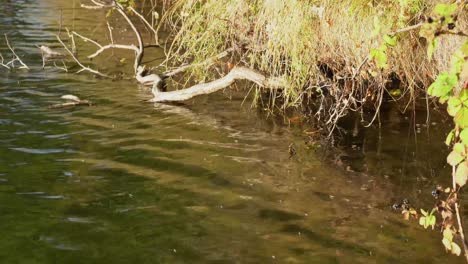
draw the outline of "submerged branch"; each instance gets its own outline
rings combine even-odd
[[[260,87],[270,89],[275,89],[284,88],[285,82],[283,79],[274,77],[267,77],[260,73],[252,69],[244,67],[234,67],[228,74],[221,78],[207,83],[198,84],[186,89],[167,92],[162,92],[157,89],[157,87],[153,86],[153,93],[155,97],[149,101],[152,102],[167,102],[184,101],[200,95],[213,93],[223,89],[233,84],[237,80],[247,80],[253,82]]]

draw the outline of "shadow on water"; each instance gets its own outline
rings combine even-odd
[[[64,73],[49,67],[42,71],[37,45],[53,42],[61,12],[63,27],[73,28],[92,38],[105,39],[107,32],[103,13],[75,8],[79,1],[14,1],[0,0],[0,33],[8,33],[18,52],[31,67],[30,71],[0,71],[0,225],[2,232],[0,243],[0,257],[4,263],[345,263],[461,263],[461,259],[446,255],[436,232],[423,231],[415,222],[406,222],[389,208],[395,200],[406,198],[421,206],[431,206],[430,191],[436,183],[444,183],[446,169],[442,141],[445,131],[428,129],[416,114],[414,127],[408,126],[411,116],[400,114],[392,107],[382,117],[382,126],[365,129],[354,119],[342,124],[346,131],[339,147],[330,152],[304,144],[306,124],[287,126],[242,104],[243,97],[234,91],[198,98],[182,106],[148,104],[141,101],[149,98],[149,93],[130,81],[99,80],[85,74]],[[51,110],[46,107],[57,102],[62,94],[73,94],[96,103],[91,107]],[[132,65],[119,64],[124,54],[116,53],[104,59],[124,69]],[[297,148],[297,155],[290,159],[287,147],[293,142]],[[79,47],[85,55],[95,48],[80,42]],[[0,52],[6,53],[5,45],[0,43]],[[435,117],[433,122],[445,122],[441,117]]]

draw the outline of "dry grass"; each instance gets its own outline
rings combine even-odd
[[[427,13],[437,1],[412,0],[410,6],[398,8],[400,0],[383,0],[379,1],[363,0],[313,0],[179,0],[173,3],[172,7],[162,21],[172,29],[173,40],[167,50],[169,61],[174,65],[200,62],[231,47],[243,47],[229,60],[235,64],[241,64],[260,70],[266,74],[286,78],[289,85],[278,94],[271,94],[272,103],[279,95],[283,108],[302,105],[304,98],[310,98],[309,94],[324,99],[323,93],[325,89],[332,99],[332,111],[327,112],[331,119],[338,118],[347,110],[370,101],[380,102],[391,75],[401,80],[403,92],[413,98],[431,82],[444,63],[436,62],[444,60],[448,54],[447,50],[452,50],[457,45],[450,41],[441,41],[436,56],[436,61],[428,61],[426,54],[426,45],[418,36],[417,31],[404,33],[399,36],[399,44],[388,52],[389,67],[385,70],[379,70],[371,60],[367,60],[370,50],[379,46],[382,42],[382,36],[399,28],[420,22],[423,13]],[[208,78],[213,78],[213,71],[205,68],[195,68],[189,73],[192,80],[204,81]],[[373,34],[375,17],[379,18],[381,29],[380,34]],[[466,25],[466,15],[461,23]]]

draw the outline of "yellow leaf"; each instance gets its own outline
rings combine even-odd
[[[447,249],[445,250],[451,251],[452,249],[452,242],[445,238],[443,238],[442,242],[444,246]]]
[[[426,221],[426,217],[422,216],[421,218],[420,216],[419,223],[421,226],[425,226]]]
[[[461,187],[465,185],[468,179],[468,166],[466,161],[460,164],[459,164],[456,170],[455,179],[457,184]]]
[[[443,232],[443,237],[446,239],[450,242],[452,242],[453,238],[453,233],[451,229],[447,227],[446,227]]]
[[[451,245],[451,253],[456,255],[459,256],[460,256],[461,252],[461,249],[456,243],[452,242]]]

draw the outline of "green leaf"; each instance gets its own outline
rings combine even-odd
[[[378,67],[382,69],[386,69],[388,68],[387,61],[388,60],[387,55],[384,48],[382,47],[386,47],[385,45],[381,45],[380,47],[376,49],[372,49],[370,52],[371,58],[374,59]]]
[[[434,52],[436,50],[437,46],[437,39],[433,39],[429,44],[427,50],[427,56],[428,60],[431,60]]]
[[[463,187],[466,183],[468,179],[468,167],[467,162],[464,162],[459,164],[456,170],[455,179],[457,184],[461,187]]]
[[[451,229],[446,227],[443,232],[443,237],[447,239],[450,242],[452,242],[453,238],[453,233]]]
[[[455,116],[454,120],[462,129],[468,127],[468,107],[462,107]]]
[[[428,216],[428,211],[427,213],[424,209],[420,209],[420,210],[422,214],[422,215],[427,216]]]
[[[466,145],[468,145],[468,129],[463,129],[460,134],[460,138],[462,142]]]
[[[440,97],[446,96],[448,94],[453,91],[453,87],[458,84],[458,78],[456,74],[450,74],[447,72],[443,72],[438,75],[438,76],[434,82],[432,83],[428,89],[428,93],[433,96]]]
[[[448,147],[451,143],[454,137],[455,132],[454,128],[447,136],[445,142],[445,143]]]
[[[447,157],[447,163],[451,165],[451,166],[455,166],[459,164],[460,162],[464,160],[464,157],[455,151],[452,151]]]
[[[429,215],[428,223],[428,227],[429,225],[433,228],[431,229],[434,229],[436,222],[436,216],[432,215],[430,217]]]
[[[440,97],[439,100],[440,103],[443,104],[446,102],[447,102],[447,100],[451,97],[447,95],[444,96]]]
[[[464,144],[460,143],[456,143],[453,148],[453,150],[460,154],[460,155],[464,156],[465,152],[465,148]]]
[[[422,216],[421,218],[420,216],[419,223],[421,226],[425,226],[426,218],[427,217]]]
[[[462,101],[456,97],[450,97],[450,99],[448,101],[448,105],[447,109],[448,113],[452,116],[455,116],[462,107]]]
[[[437,4],[434,9],[434,12],[439,15],[442,16],[450,16],[457,8],[458,7],[456,3],[452,3],[454,4]]]
[[[397,44],[397,36],[394,36],[392,37],[388,35],[385,35],[383,39],[384,39],[385,43],[390,46],[393,47]]]

